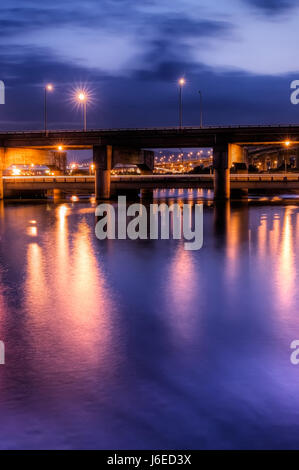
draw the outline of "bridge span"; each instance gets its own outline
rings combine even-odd
[[[36,177],[29,176],[25,177],[21,176],[7,176],[3,177],[4,187],[4,198],[13,198],[20,194],[26,194],[26,192],[43,192],[54,190],[58,190],[65,193],[80,194],[95,194],[95,176],[57,176],[53,177],[35,176]],[[213,189],[214,185],[214,175],[206,175],[201,175],[124,175],[111,177],[111,196],[122,192],[120,191],[166,189],[195,189],[200,188],[209,189]],[[277,190],[282,191],[295,190],[299,190],[299,173],[278,173],[276,174],[230,174],[230,181],[231,189],[244,191],[251,190],[261,191],[266,190]]]
[[[85,131],[64,130],[52,131],[0,132],[0,198],[3,197],[3,181],[1,177],[5,162],[5,156],[7,149],[68,149],[92,149],[95,166],[95,193],[97,199],[109,199],[111,195],[111,170],[117,163],[138,165],[144,175],[152,174],[154,163],[154,156],[151,149],[158,148],[191,148],[208,147],[213,148],[213,163],[214,173],[213,186],[215,199],[228,199],[230,195],[230,186],[233,182],[228,173],[233,163],[243,163],[247,145],[279,145],[283,148],[286,143],[290,146],[299,143],[299,125],[280,125],[264,126],[252,125],[250,126],[227,126],[170,128],[126,129],[97,129]]]

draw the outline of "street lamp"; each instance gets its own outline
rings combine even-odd
[[[202,93],[200,89],[198,92],[200,96],[200,128],[204,127],[203,126],[203,116],[202,101]]]
[[[180,128],[182,128],[182,120],[183,122],[182,115],[182,89],[186,82],[184,78],[182,78],[184,77],[180,78],[178,82],[179,86],[179,118]]]
[[[44,89],[44,127],[46,134],[47,132],[47,93],[53,91],[53,85],[51,84],[47,84]]]
[[[79,102],[81,102],[83,106],[83,115],[84,127],[84,131],[88,130],[87,129],[87,97],[85,93],[83,92],[79,92],[77,97]]]

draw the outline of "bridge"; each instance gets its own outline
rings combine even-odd
[[[148,149],[161,148],[191,148],[206,147],[213,148],[213,165],[214,171],[213,186],[215,199],[229,199],[231,180],[229,174],[229,170],[232,164],[244,162],[245,149],[249,146],[258,145],[272,145],[284,147],[284,142],[290,145],[299,144],[299,125],[263,126],[256,126],[235,126],[166,128],[130,129],[105,129],[82,131],[67,130],[55,131],[0,132],[0,161],[5,162],[5,156],[8,149],[30,148],[35,149],[92,149],[95,166],[95,193],[97,199],[109,199],[111,195],[111,170],[117,163],[138,165],[144,176],[152,173],[154,163],[153,152]],[[3,181],[0,173],[0,198],[3,197]],[[3,163],[0,172],[4,169]]]
[[[94,194],[95,186],[95,176],[64,176],[46,177],[42,176],[34,177],[8,177],[3,177],[4,189],[4,197],[16,197],[19,193],[34,192],[44,192],[58,190],[65,193],[78,194],[82,193]],[[122,191],[133,191],[161,189],[195,189],[200,188],[209,189],[213,189],[214,181],[214,175],[201,175],[137,175],[131,176],[124,175],[111,177],[111,197]],[[281,191],[294,190],[299,190],[299,173],[278,173],[276,174],[230,174],[230,181],[231,189],[236,191],[249,190],[277,190]]]

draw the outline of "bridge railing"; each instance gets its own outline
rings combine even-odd
[[[122,181],[133,182],[138,180],[142,181],[168,181],[172,180],[176,181],[181,180],[210,181],[215,177],[211,174],[175,174],[173,175],[112,175],[111,177],[112,181]],[[94,182],[95,178],[94,176],[88,176],[83,176],[4,176],[3,179],[5,183],[32,183],[36,182],[41,183],[56,183],[89,183]],[[263,182],[280,181],[299,181],[299,173],[279,173],[275,174],[230,174],[230,181],[251,182],[259,181]]]
[[[87,135],[90,133],[103,133],[126,132],[163,131],[186,131],[190,130],[203,131],[219,129],[221,130],[230,129],[246,129],[263,128],[267,129],[276,128],[288,128],[299,129],[299,124],[279,123],[281,124],[261,124],[253,125],[255,124],[243,125],[216,125],[199,127],[201,126],[183,126],[182,128],[178,126],[160,127],[120,128],[111,128],[89,129],[86,131],[82,131],[82,129],[52,129],[47,131],[47,137],[51,136],[51,134],[68,133],[82,134]],[[31,134],[36,135],[45,134],[45,132],[40,130],[17,130],[11,131],[1,131],[0,135],[26,135]]]
[[[11,183],[32,183],[36,182],[40,183],[44,182],[45,183],[53,182],[64,183],[77,182],[84,183],[93,182],[96,178],[93,176],[38,176],[4,176],[3,178],[4,182]]]

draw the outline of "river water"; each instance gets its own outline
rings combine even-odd
[[[190,449],[299,448],[299,367],[290,363],[290,342],[299,338],[299,206],[296,200],[261,200],[215,206],[208,196],[204,203],[204,245],[200,251],[185,251],[182,240],[98,240],[95,236],[94,201],[10,203],[0,205],[0,337],[6,347],[6,365],[0,365],[0,449],[86,448],[111,449]],[[179,198],[197,199],[193,191],[180,193]],[[169,193],[161,196],[174,198],[178,195]]]

